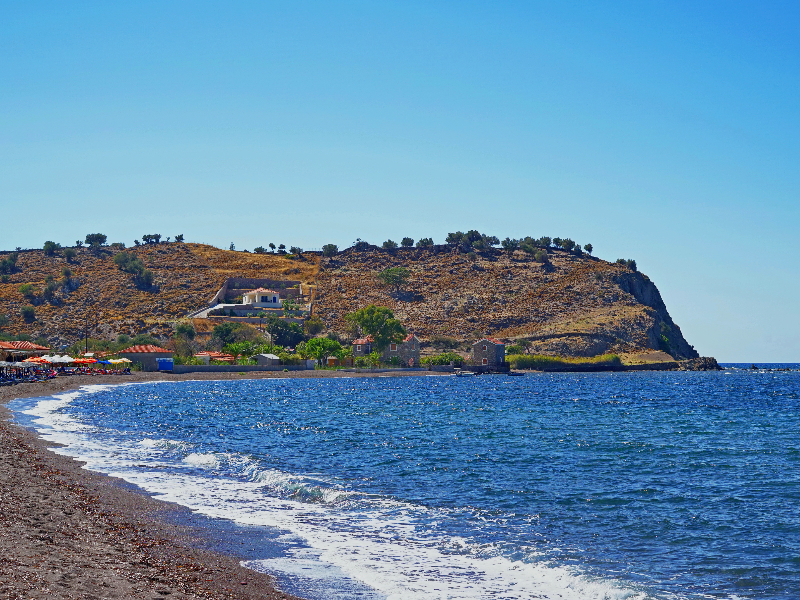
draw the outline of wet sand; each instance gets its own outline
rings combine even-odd
[[[8,422],[11,413],[2,405],[15,398],[46,396],[87,385],[148,381],[213,380],[300,377],[369,377],[369,373],[340,373],[333,371],[303,371],[297,372],[201,373],[174,375],[162,373],[136,373],[126,376],[109,375],[60,377],[46,382],[21,384],[0,388],[0,598],[17,599],[203,599],[260,599],[295,598],[276,589],[272,578],[241,567],[237,557],[202,550],[201,532],[174,523],[192,521],[184,517],[189,509],[157,500],[133,490],[123,481],[84,470],[80,462],[48,451],[48,444],[29,431]],[[426,372],[399,372],[392,376],[425,376]]]

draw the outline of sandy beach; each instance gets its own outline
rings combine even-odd
[[[4,404],[15,398],[46,396],[87,385],[150,381],[300,377],[369,377],[369,373],[339,373],[331,371],[303,371],[299,372],[229,373],[209,373],[178,375],[162,373],[136,373],[126,376],[109,375],[61,377],[45,382],[21,384],[0,389],[0,597],[9,599],[86,598],[257,599],[295,598],[276,589],[272,578],[239,566],[239,558],[201,550],[200,534],[190,527],[174,525],[183,507],[159,501],[136,491],[122,481],[82,469],[80,462],[53,453],[37,435],[8,421],[10,414]],[[424,372],[400,372],[399,376],[430,375]]]

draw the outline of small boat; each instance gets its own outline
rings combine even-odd
[[[454,374],[455,376],[460,377],[466,377],[475,376],[476,374],[475,372],[469,371],[460,370],[456,370]]]

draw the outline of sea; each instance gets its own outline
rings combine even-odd
[[[311,600],[600,599],[800,599],[800,364],[729,365],[719,372],[532,373],[524,376],[326,378],[134,383],[116,386],[94,385],[54,396],[13,401],[14,419],[60,445],[54,451],[85,461],[87,469],[119,477],[152,496],[188,507],[220,548],[239,556],[248,568],[274,574],[281,589]]]

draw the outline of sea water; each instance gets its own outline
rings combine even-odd
[[[654,372],[458,377],[294,379],[170,382],[89,387],[51,397],[13,402],[18,420],[63,446],[56,451],[87,461],[87,468],[120,477],[161,499],[177,502],[208,518],[225,520],[228,548],[262,530],[270,543],[250,548],[245,565],[277,576],[281,588],[309,599],[545,599],[800,598],[800,371],[730,368],[720,372]]]

